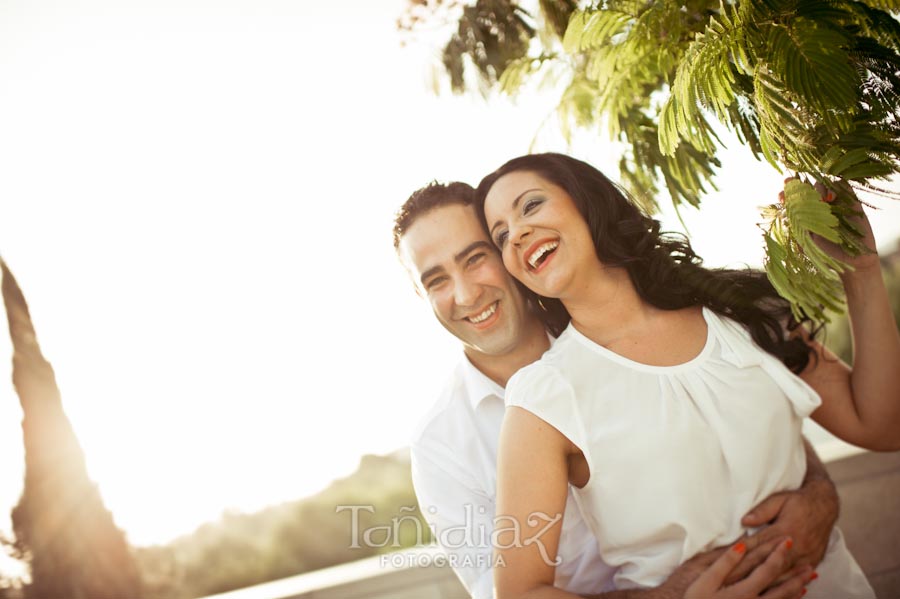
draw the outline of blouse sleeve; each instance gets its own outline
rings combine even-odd
[[[555,367],[540,363],[534,363],[518,371],[509,381],[506,388],[505,399],[506,406],[517,406],[530,412],[560,432],[581,450],[589,461],[585,446],[586,436],[575,392],[571,384]]]

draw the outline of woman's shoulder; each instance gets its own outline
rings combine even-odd
[[[506,387],[506,391],[507,395],[514,391],[533,386],[539,384],[543,385],[550,384],[557,384],[564,381],[564,377],[557,367],[554,365],[552,360],[548,360],[546,353],[542,358],[537,361],[525,366],[516,372],[509,380]]]

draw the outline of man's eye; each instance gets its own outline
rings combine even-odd
[[[445,282],[448,277],[438,277],[428,280],[425,285],[426,290],[430,290],[439,286]]]
[[[467,261],[467,265],[471,266],[476,264],[482,260],[485,256],[484,252],[479,252],[469,257]]]
[[[542,200],[537,198],[533,199],[528,199],[523,206],[523,214],[528,214],[538,207],[542,202]]]

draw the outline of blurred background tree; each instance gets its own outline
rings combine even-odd
[[[222,592],[299,574],[404,548],[431,541],[430,532],[418,509],[411,481],[408,452],[403,450],[387,456],[365,455],[353,475],[336,481],[320,493],[301,500],[283,503],[252,514],[226,513],[219,521],[203,525],[193,533],[161,546],[138,548],[135,553],[145,582],[145,599],[184,599]],[[417,536],[416,524],[411,520],[400,520],[397,535],[372,534],[373,545],[385,543],[383,547],[367,546],[362,539],[363,530],[381,526],[394,528],[393,521],[408,516],[415,520],[422,534]],[[359,543],[354,543],[350,509],[336,510],[341,505],[371,506],[374,510],[358,509]]]
[[[842,244],[852,256],[864,251],[851,219],[859,191],[898,198],[883,182],[899,171],[900,141],[900,25],[895,17],[899,2],[887,0],[765,0],[726,2],[715,0],[671,1],[607,0],[602,2],[481,0],[465,3],[455,0],[411,0],[397,24],[402,33],[413,39],[439,22],[456,24],[442,49],[442,72],[455,93],[499,91],[513,95],[544,87],[559,91],[558,124],[567,139],[574,127],[603,130],[627,147],[619,165],[619,178],[634,197],[652,212],[658,192],[665,189],[676,208],[686,203],[697,208],[721,164],[716,155],[723,146],[717,131],[729,130],[758,159],[766,159],[779,173],[801,174],[801,182],[786,189],[786,203],[770,205],[764,211],[767,273],[774,286],[800,310],[823,322],[844,308],[839,274],[845,267],[810,242],[813,233]],[[820,202],[812,184],[821,183],[836,196],[830,204]]]
[[[115,525],[109,511],[105,509],[96,485],[88,478],[83,453],[63,409],[53,369],[42,354],[23,294],[5,262],[0,258],[3,297],[13,349],[13,383],[20,400],[24,416],[22,424],[25,449],[25,478],[22,496],[11,513],[14,534],[13,555],[30,566],[30,583],[24,586],[25,599],[115,599],[125,597],[137,599],[142,595],[138,571],[123,534]]]

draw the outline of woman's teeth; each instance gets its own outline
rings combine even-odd
[[[484,321],[495,313],[497,306],[497,302],[495,302],[480,314],[469,318],[470,322],[477,324]]]
[[[528,259],[528,263],[532,269],[536,268],[538,264],[544,256],[553,250],[555,250],[559,245],[557,241],[551,241],[542,245],[534,251]]]

